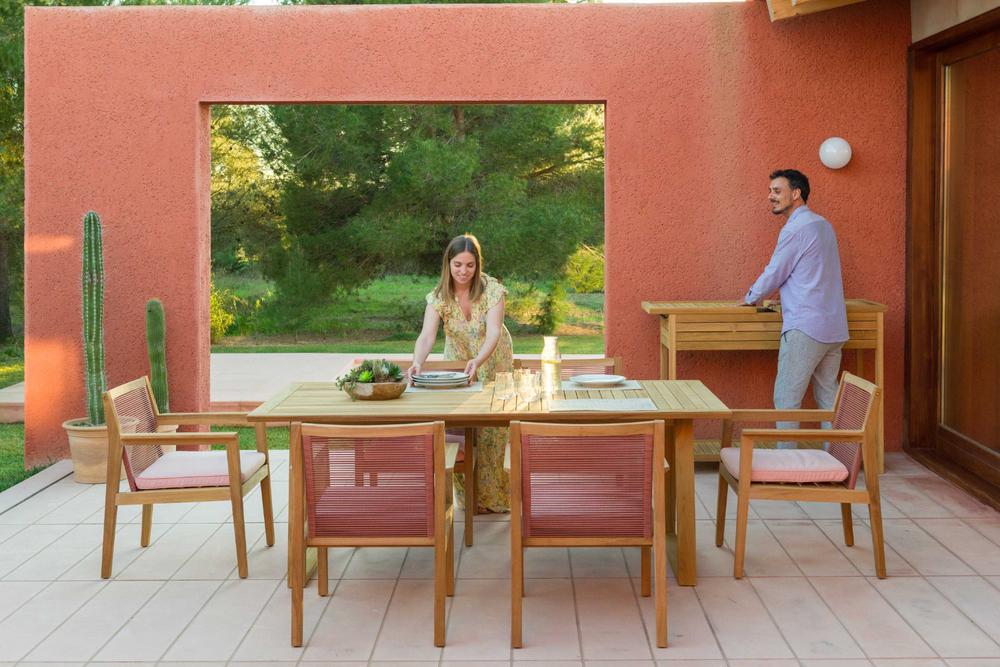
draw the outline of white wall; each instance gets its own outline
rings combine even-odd
[[[915,42],[1000,6],[1000,0],[911,0],[911,21],[912,41]]]

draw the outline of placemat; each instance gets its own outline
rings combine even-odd
[[[642,411],[654,411],[658,409],[655,404],[650,398],[624,398],[620,399],[571,399],[548,401],[548,412],[607,411],[623,412]]]
[[[589,391],[612,390],[642,390],[642,387],[637,380],[627,380],[617,385],[606,387],[587,387],[570,380],[562,380],[562,387],[563,391]]]
[[[448,391],[459,392],[470,392],[483,391],[483,383],[478,381],[469,386],[464,386],[456,388],[432,388],[409,386],[404,393],[415,392],[444,392]]]

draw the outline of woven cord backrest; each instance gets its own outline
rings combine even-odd
[[[303,436],[303,446],[309,537],[434,537],[434,519],[433,434],[416,436],[357,438]]]
[[[606,364],[588,364],[584,365],[576,363],[569,365],[564,361],[561,367],[561,377],[565,380],[580,375],[615,375],[614,361],[610,361]]]
[[[872,393],[857,385],[845,381],[842,387],[839,401],[832,425],[833,429],[844,430],[864,430],[872,399]],[[851,489],[855,487],[862,461],[862,442],[830,442],[829,447],[829,453],[839,460],[850,472],[845,485]]]
[[[547,436],[523,434],[521,446],[523,537],[650,537],[652,533],[652,435],[592,436]]]
[[[112,403],[122,434],[137,433],[154,433],[158,432],[154,412],[146,386],[144,385],[113,398]],[[164,454],[159,445],[124,446],[123,461],[131,491],[137,491],[136,478]]]

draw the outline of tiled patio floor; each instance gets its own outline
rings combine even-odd
[[[725,548],[713,546],[716,472],[702,465],[697,474],[699,586],[687,589],[668,583],[670,648],[660,650],[651,641],[652,599],[638,596],[638,549],[528,549],[523,650],[509,647],[509,522],[502,515],[477,518],[476,546],[456,553],[456,594],[449,604],[447,647],[432,647],[432,562],[430,549],[368,549],[331,551],[331,597],[318,597],[314,580],[306,591],[304,648],[289,646],[289,593],[285,583],[287,458],[279,451],[275,459],[277,545],[266,548],[258,493],[248,497],[249,580],[237,579],[228,503],[156,506],[151,547],[139,548],[139,508],[121,508],[113,580],[99,579],[103,486],[79,486],[68,477],[0,515],[0,664],[43,662],[71,665],[117,663],[172,664],[335,664],[345,667],[473,667],[532,661],[535,667],[633,667],[703,667],[800,666],[1000,667],[1000,517],[899,453],[890,455],[882,482],[889,580],[874,579],[868,528],[858,521],[854,548],[843,547],[838,506],[767,502],[752,506],[745,580],[732,579],[732,525]]]

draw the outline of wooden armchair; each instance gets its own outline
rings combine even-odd
[[[878,578],[886,577],[879,488],[876,438],[881,388],[848,372],[843,372],[833,410],[733,410],[733,420],[724,420],[716,522],[716,545],[723,546],[728,489],[732,487],[738,495],[734,577],[741,578],[743,574],[749,504],[751,499],[793,500],[840,503],[846,545],[853,546],[852,503],[868,504],[876,569]],[[734,421],[765,422],[788,421],[832,421],[832,429],[765,429],[743,430],[739,448],[730,447]],[[754,442],[774,441],[829,442],[829,452],[819,449],[754,450]],[[865,489],[855,489],[862,461],[864,465]]]
[[[445,646],[445,597],[454,595],[454,533],[450,470],[446,469],[458,446],[445,447],[443,421],[415,424],[367,426],[343,426],[295,423],[291,424],[291,480],[289,518],[291,529],[289,579],[292,591],[291,645],[303,645],[303,589],[305,584],[304,555],[306,547],[318,547],[318,594],[329,594],[327,552],[329,547],[395,546],[425,546],[434,548],[434,646]]]
[[[159,413],[148,381],[145,377],[109,390],[103,396],[109,439],[105,514],[101,576],[108,579],[112,571],[118,505],[142,504],[141,546],[149,546],[153,505],[157,503],[227,501],[232,503],[238,567],[240,578],[248,577],[243,497],[260,483],[267,545],[274,546],[274,532],[266,430],[265,424],[256,424],[257,451],[240,452],[237,432],[160,433],[157,428],[164,425],[248,425],[244,413]],[[163,445],[224,445],[227,451],[186,451],[163,453]],[[123,464],[128,479],[129,491],[119,492],[120,474]]]
[[[505,466],[511,473],[512,641],[513,648],[522,647],[522,598],[525,594],[523,547],[610,546],[639,546],[641,550],[641,595],[650,596],[650,547],[654,550],[656,646],[667,647],[665,468],[665,424],[661,420],[619,424],[548,424],[511,421],[509,456],[505,457]]]

